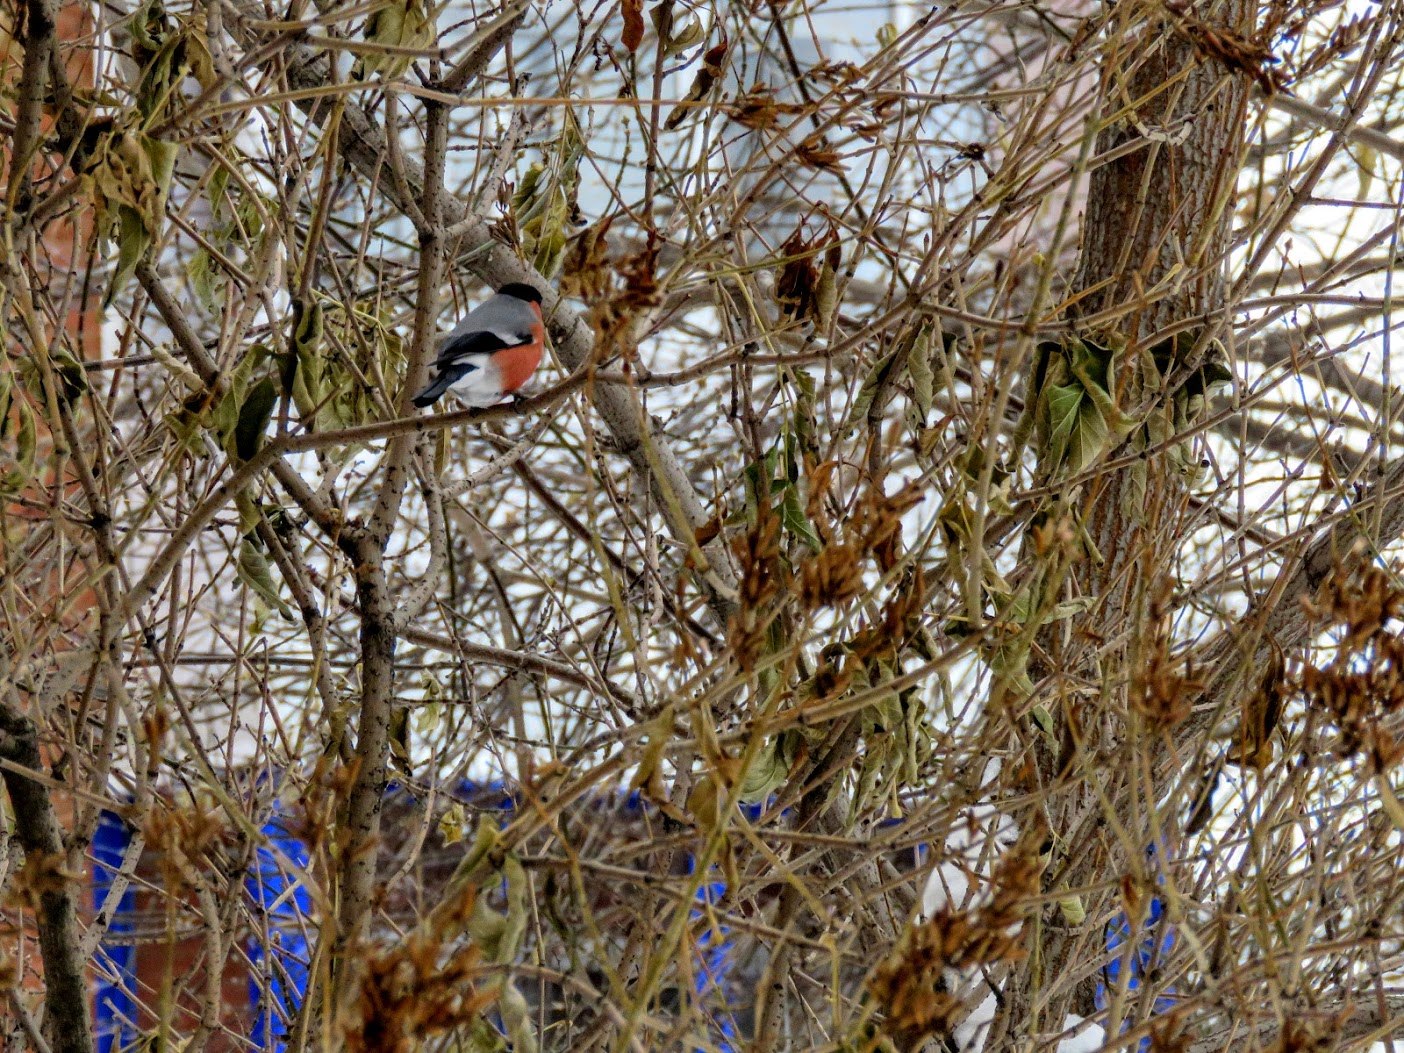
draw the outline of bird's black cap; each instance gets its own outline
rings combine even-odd
[[[507,283],[497,290],[499,294],[512,296],[527,302],[539,304],[542,300],[542,294],[534,287],[524,283]]]

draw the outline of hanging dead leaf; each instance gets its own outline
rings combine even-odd
[[[631,52],[636,52],[643,40],[644,24],[642,10],[642,0],[621,0],[621,12],[624,24],[621,40],[624,47]]]
[[[563,260],[561,275],[561,292],[563,296],[577,296],[587,301],[603,296],[609,286],[611,275],[607,262],[609,249],[607,235],[614,219],[613,214],[588,227],[570,240]]]
[[[669,796],[663,769],[666,748],[673,735],[674,708],[667,705],[648,725],[648,741],[643,750],[639,765],[630,783],[630,788],[639,790],[644,799],[655,805],[666,815],[680,822],[687,823],[687,816],[673,804]]]
[[[387,47],[386,52],[363,54],[356,76],[364,78],[378,71],[388,80],[396,79],[407,71],[413,60],[413,55],[389,48],[426,50],[434,44],[437,32],[433,16],[425,0],[389,0],[369,14],[364,29],[364,36],[368,43]]]
[[[842,262],[842,250],[838,242],[834,241],[829,245],[824,254],[824,261],[820,271],[818,284],[816,290],[815,318],[819,325],[827,327],[832,321],[838,301],[837,275]]]
[[[795,156],[802,163],[810,167],[841,174],[843,170],[838,151],[827,144],[823,137],[816,134],[808,137],[795,146]]]
[[[814,262],[815,247],[806,240],[798,229],[781,247],[781,266],[775,283],[775,297],[783,315],[796,319],[810,318],[815,314],[818,304],[819,271]]]
[[[662,46],[664,57],[675,55],[700,42],[704,34],[703,25],[695,18],[691,18],[679,28],[676,27],[673,11],[673,0],[662,0],[649,12]]]
[[[695,540],[699,547],[707,545],[720,534],[723,524],[723,515],[719,511],[695,529]]]
[[[1272,644],[1272,657],[1256,691],[1243,705],[1240,716],[1240,728],[1238,741],[1226,756],[1227,762],[1261,771],[1275,759],[1272,735],[1281,717],[1287,689],[1284,679],[1284,655],[1274,640]]]
[[[678,105],[671,111],[664,124],[666,129],[675,131],[697,108],[694,104],[709,96],[720,79],[725,69],[727,53],[729,49],[729,42],[723,38],[721,42],[704,53],[702,64],[687,91]]]

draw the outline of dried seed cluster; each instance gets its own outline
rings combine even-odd
[[[1404,639],[1388,624],[1404,616],[1404,594],[1384,570],[1372,566],[1352,576],[1332,575],[1308,610],[1328,626],[1344,630],[1334,658],[1323,668],[1307,662],[1302,670],[1301,683],[1308,704],[1324,710],[1339,729],[1338,753],[1345,758],[1363,753],[1373,771],[1384,772],[1398,763],[1404,752],[1395,726],[1404,701]]]
[[[999,861],[991,880],[992,896],[985,905],[964,911],[943,907],[930,920],[907,931],[896,950],[872,973],[868,989],[883,1009],[888,1030],[900,1034],[914,1047],[927,1037],[949,1032],[962,1014],[963,1002],[947,985],[945,972],[1013,961],[1023,958],[1022,925],[1030,900],[1038,894],[1041,870],[1036,845],[1039,838],[1036,831],[1025,836]]]
[[[1151,731],[1157,733],[1170,730],[1189,718],[1193,701],[1204,685],[1193,679],[1184,663],[1171,656],[1172,628],[1167,602],[1170,586],[1168,580],[1162,583],[1149,608],[1150,638],[1146,647],[1147,657],[1144,665],[1134,677],[1130,697],[1131,707],[1146,721]]]
[[[358,1019],[345,1029],[346,1049],[352,1053],[409,1053],[422,1047],[422,1039],[432,1035],[484,1026],[483,1011],[496,1000],[495,993],[478,986],[483,974],[480,951],[471,943],[445,953],[442,943],[431,935],[419,935],[367,959],[357,1009]]]

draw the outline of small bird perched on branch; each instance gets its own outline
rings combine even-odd
[[[428,386],[413,398],[415,407],[427,407],[450,391],[471,407],[491,406],[522,386],[533,374],[543,356],[544,332],[540,291],[524,283],[509,283],[472,311],[442,340],[434,368],[435,374]]]

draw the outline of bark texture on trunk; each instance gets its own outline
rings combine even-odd
[[[1113,17],[1104,57],[1097,155],[1138,146],[1091,172],[1073,311],[1087,334],[1125,339],[1128,351],[1118,356],[1113,394],[1122,408],[1142,418],[1171,412],[1155,395],[1161,380],[1144,375],[1157,333],[1190,319],[1204,319],[1157,370],[1173,384],[1186,354],[1200,355],[1224,314],[1234,189],[1243,153],[1251,79],[1206,54],[1196,42],[1203,29],[1248,40],[1254,35],[1255,4],[1233,0],[1193,6],[1194,15],[1171,22],[1162,6],[1124,4]],[[1068,670],[1085,686],[1065,689],[1057,676],[1043,702],[1055,721],[1054,736],[1033,736],[1035,762],[1025,767],[1025,790],[1040,797],[1055,840],[1044,888],[1046,892],[1116,888],[1123,879],[1144,879],[1146,858],[1131,847],[1155,842],[1147,816],[1154,804],[1138,773],[1147,770],[1127,734],[1131,686],[1150,630],[1158,584],[1151,568],[1174,565],[1168,549],[1184,540],[1178,524],[1188,508],[1185,487],[1164,454],[1151,452],[1132,468],[1109,471],[1087,484],[1072,503],[1098,553],[1073,564],[1065,588],[1074,595],[1095,598],[1085,614],[1041,633],[1045,670]],[[1025,1049],[1036,1034],[1060,1031],[1066,1012],[1091,1013],[1105,920],[1119,908],[1115,891],[1088,891],[1078,896],[1087,920],[1074,924],[1054,906],[1029,923],[1030,957],[1010,975],[986,1050]]]
[[[93,1039],[88,1013],[88,993],[80,947],[74,882],[64,873],[68,852],[50,794],[35,727],[30,719],[0,703],[0,757],[9,763],[0,771],[13,813],[15,834],[25,852],[37,901],[35,911],[44,980],[44,1032],[53,1053],[93,1053]]]
[[[1231,234],[1232,202],[1244,140],[1251,79],[1204,54],[1184,25],[1155,20],[1137,27],[1127,25],[1109,48],[1103,67],[1103,105],[1096,153],[1101,156],[1132,142],[1144,146],[1092,171],[1075,288],[1084,293],[1078,304],[1081,315],[1110,311],[1125,312],[1125,320],[1114,324],[1126,336],[1143,338],[1182,319],[1223,309],[1226,287],[1225,260]],[[1253,37],[1255,5],[1242,0],[1196,6],[1195,23],[1240,38]]]

